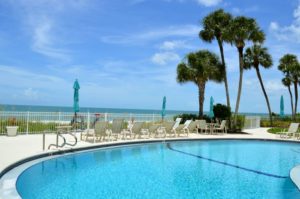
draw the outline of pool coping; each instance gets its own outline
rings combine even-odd
[[[123,142],[111,143],[103,143],[91,146],[84,146],[76,148],[65,149],[54,151],[50,151],[44,152],[31,156],[22,159],[11,164],[4,169],[0,173],[0,191],[5,190],[4,186],[5,186],[3,182],[6,180],[10,180],[9,183],[14,183],[14,186],[9,188],[8,195],[0,193],[0,199],[3,195],[11,197],[14,199],[19,199],[20,197],[16,189],[16,182],[18,177],[24,170],[37,163],[41,161],[54,158],[62,155],[66,155],[80,152],[106,148],[128,146],[139,144],[147,144],[165,142],[171,142],[194,141],[217,140],[249,140],[279,142],[285,142],[300,143],[300,141],[294,140],[282,140],[278,139],[258,138],[187,138],[167,139],[159,138],[161,139],[149,140],[127,140]],[[300,165],[299,165],[291,169],[290,173],[290,177],[300,191]],[[16,171],[12,180],[8,174],[12,173],[13,170],[17,170]]]

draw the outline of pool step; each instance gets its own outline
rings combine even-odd
[[[295,184],[298,188],[300,191],[300,165],[297,166],[291,169],[290,173],[290,177]]]

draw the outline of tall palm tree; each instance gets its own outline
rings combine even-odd
[[[177,81],[180,83],[193,82],[198,86],[199,102],[199,117],[203,117],[203,110],[204,98],[206,82],[210,80],[217,82],[222,82],[224,79],[224,70],[222,65],[217,55],[209,51],[205,50],[201,50],[197,52],[189,53],[186,57],[186,59],[177,66]]]
[[[211,13],[204,18],[202,22],[203,30],[200,31],[199,36],[202,40],[210,43],[214,40],[217,40],[220,52],[222,64],[224,69],[224,79],[226,96],[227,102],[227,106],[230,107],[230,100],[228,84],[227,77],[226,67],[224,55],[223,45],[224,41],[223,34],[230,23],[232,19],[232,17],[230,13],[226,13],[222,8]]]
[[[289,78],[294,85],[295,103],[292,112],[294,116],[294,120],[297,113],[298,95],[298,88],[300,73],[300,65],[296,55],[290,54],[286,54],[279,60],[279,64],[278,69],[282,71],[285,75],[286,77],[290,77]]]
[[[249,18],[242,16],[238,16],[240,17],[235,17],[231,22],[224,35],[225,35],[224,38],[237,48],[239,56],[239,78],[238,93],[236,103],[234,119],[234,123],[236,124],[237,120],[237,116],[239,109],[240,100],[242,87],[243,73],[244,68],[243,53],[246,42],[250,41],[254,43],[262,43],[265,39],[265,35],[263,31],[259,28],[257,23],[256,23],[255,19]]]
[[[265,89],[260,72],[260,70],[259,66],[263,66],[262,67],[267,69],[271,67],[273,63],[271,55],[268,52],[267,48],[263,47],[259,45],[254,45],[251,47],[246,49],[244,56],[244,67],[245,69],[249,69],[254,68],[256,71],[257,76],[259,80],[264,96],[267,104],[271,126],[273,125],[272,118],[272,113],[269,101],[268,96]]]
[[[293,103],[293,96],[291,90],[291,84],[292,84],[289,76],[287,76],[282,79],[282,84],[287,87],[289,92],[291,104],[292,116],[293,120],[295,116],[294,112]]]

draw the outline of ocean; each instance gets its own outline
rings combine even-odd
[[[11,105],[4,104],[0,105],[0,111],[10,111],[25,112],[29,111],[30,112],[73,112],[73,108],[71,107],[59,106],[47,106],[25,105]],[[80,112],[101,113],[122,113],[143,114],[160,114],[162,110],[140,109],[136,109],[114,108],[106,108],[84,107],[80,107]],[[198,114],[198,111],[194,111],[174,110],[166,110],[166,114],[173,115],[181,114],[185,113],[190,114]],[[240,113],[240,114],[252,116],[268,116],[268,114],[266,113]],[[206,115],[209,112],[205,112]]]

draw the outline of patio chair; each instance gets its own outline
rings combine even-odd
[[[179,125],[175,130],[175,132],[177,135],[178,136],[182,135],[180,134],[184,134],[186,133],[188,137],[188,132],[186,130],[190,124],[191,124],[192,120],[186,120],[184,124]]]
[[[124,119],[114,119],[112,123],[112,125],[110,129],[109,130],[109,137],[110,139],[113,138],[116,140],[118,140],[119,136],[123,130],[124,123]]]
[[[193,121],[189,124],[187,128],[185,128],[185,130],[188,136],[190,133],[198,132],[198,127],[200,123],[200,120],[196,120],[194,121]]]
[[[212,130],[212,133],[217,132],[215,133],[227,134],[226,121],[227,120],[222,120],[221,124],[218,126],[214,126]]]
[[[158,130],[160,126],[159,124],[151,124],[148,128],[142,129],[140,133],[142,134],[139,136],[141,138],[142,135],[148,135],[148,138],[150,138],[152,134],[154,137],[155,135]]]
[[[84,136],[85,136],[85,141],[86,141],[91,137],[92,137],[94,142],[97,140],[101,140],[99,141],[105,140],[106,136],[108,135],[106,131],[107,131],[108,123],[103,121],[97,121],[94,126],[94,130],[91,132],[89,132],[89,131],[81,135]]]
[[[141,131],[144,124],[144,122],[134,122],[130,128],[129,129],[122,132],[123,136],[124,140],[125,139],[129,136],[131,139],[136,137],[138,135],[140,136],[141,135]]]
[[[174,122],[164,122],[162,125],[161,129],[157,130],[155,135],[157,136],[155,137],[159,137],[161,134],[161,137],[165,137],[168,135],[166,134],[173,135],[174,137],[176,136],[175,132],[173,128],[176,124],[176,121],[172,121]]]
[[[210,128],[208,126],[206,122],[206,120],[199,120],[199,124],[198,128],[200,132],[201,133],[205,133],[203,134],[208,133],[210,132]]]
[[[295,137],[295,135],[297,132],[299,127],[299,123],[291,123],[287,131],[284,131],[280,132],[280,138],[286,138],[286,139],[288,138]]]
[[[176,118],[175,123],[173,127],[174,129],[178,127],[179,126],[182,119],[183,118]]]

